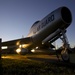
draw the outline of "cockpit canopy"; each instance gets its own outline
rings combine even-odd
[[[31,28],[36,25],[36,24],[40,22],[39,20],[35,22],[34,23]]]

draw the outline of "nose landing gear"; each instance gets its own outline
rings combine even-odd
[[[63,46],[63,50],[61,52],[61,56],[62,60],[66,62],[70,62],[70,58],[69,53],[70,48],[67,37],[65,33],[65,30],[61,30],[62,36],[59,38],[62,40],[63,44],[62,48]]]

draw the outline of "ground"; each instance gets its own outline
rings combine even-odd
[[[56,75],[54,74],[59,75],[74,75],[75,74],[75,70],[74,66],[75,66],[74,64],[68,65],[71,63],[66,63],[62,62],[61,58],[60,57],[60,61],[57,59],[55,55],[41,55],[31,54],[29,55],[3,55],[1,60],[0,61],[0,69],[1,71],[0,72],[4,75]]]

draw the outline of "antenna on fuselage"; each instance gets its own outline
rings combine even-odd
[[[22,35],[22,38],[24,38],[24,35]]]

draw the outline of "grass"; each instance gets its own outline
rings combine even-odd
[[[0,73],[1,71],[0,75],[3,75],[1,74],[6,75],[75,75],[75,69],[73,68],[71,68],[63,66],[59,66],[55,64],[49,62],[45,62],[34,60],[26,60],[28,59],[24,60],[10,59],[1,59],[0,62]]]

